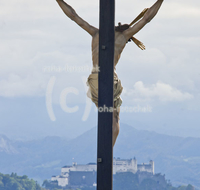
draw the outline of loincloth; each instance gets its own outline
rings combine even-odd
[[[89,91],[88,89],[87,95],[95,104],[98,108],[98,73],[93,73],[91,74],[90,74],[87,81],[87,85],[89,86]],[[114,93],[113,97],[114,101],[114,108],[120,107],[122,103],[122,98],[121,100],[120,96],[122,92],[123,88],[121,84],[121,82],[118,78],[117,74],[114,71]]]

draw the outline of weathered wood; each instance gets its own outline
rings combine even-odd
[[[97,190],[112,190],[112,174],[113,156],[112,139],[112,135],[113,113],[108,111],[113,107],[113,84],[114,62],[114,43],[115,33],[114,29],[115,7],[115,0],[100,0],[100,10],[99,45],[99,65],[100,69],[99,76],[98,109],[99,109],[98,114],[98,140],[97,163]]]

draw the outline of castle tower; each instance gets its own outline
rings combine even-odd
[[[154,174],[154,161],[150,160],[149,163],[150,164],[152,169],[152,173]]]
[[[137,171],[137,161],[134,157],[134,159],[130,159],[129,164],[129,171],[133,172],[134,173],[138,172]]]

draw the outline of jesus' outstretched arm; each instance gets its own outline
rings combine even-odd
[[[56,0],[59,5],[63,11],[69,18],[75,22],[82,28],[86,31],[92,36],[94,36],[98,30],[98,29],[94,27],[89,24],[84,20],[81,17],[80,18],[72,7],[62,0]]]
[[[143,28],[146,24],[152,20],[157,13],[160,8],[160,7],[164,0],[157,0],[157,2],[145,12],[144,17],[132,27],[131,27],[123,32],[124,36],[126,37],[127,41],[134,35]]]

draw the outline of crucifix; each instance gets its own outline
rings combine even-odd
[[[115,10],[115,0],[100,0],[100,20],[99,29],[91,25],[81,18],[78,15],[72,7],[62,0],[56,0],[63,11],[67,16],[92,36],[92,54],[93,68],[92,72],[89,76],[87,82],[89,89],[87,94],[98,108],[98,141],[97,164],[97,190],[112,190],[112,170],[113,148],[119,133],[119,119],[120,107],[122,103],[120,96],[122,92],[123,88],[119,79],[116,73],[116,66],[119,60],[121,54],[127,42],[132,40],[140,49],[145,50],[145,45],[133,36],[137,33],[148,23],[150,22],[157,13],[164,0],[157,0],[156,3],[149,8],[145,8],[130,24],[123,24],[119,23],[118,26],[114,26]]]

